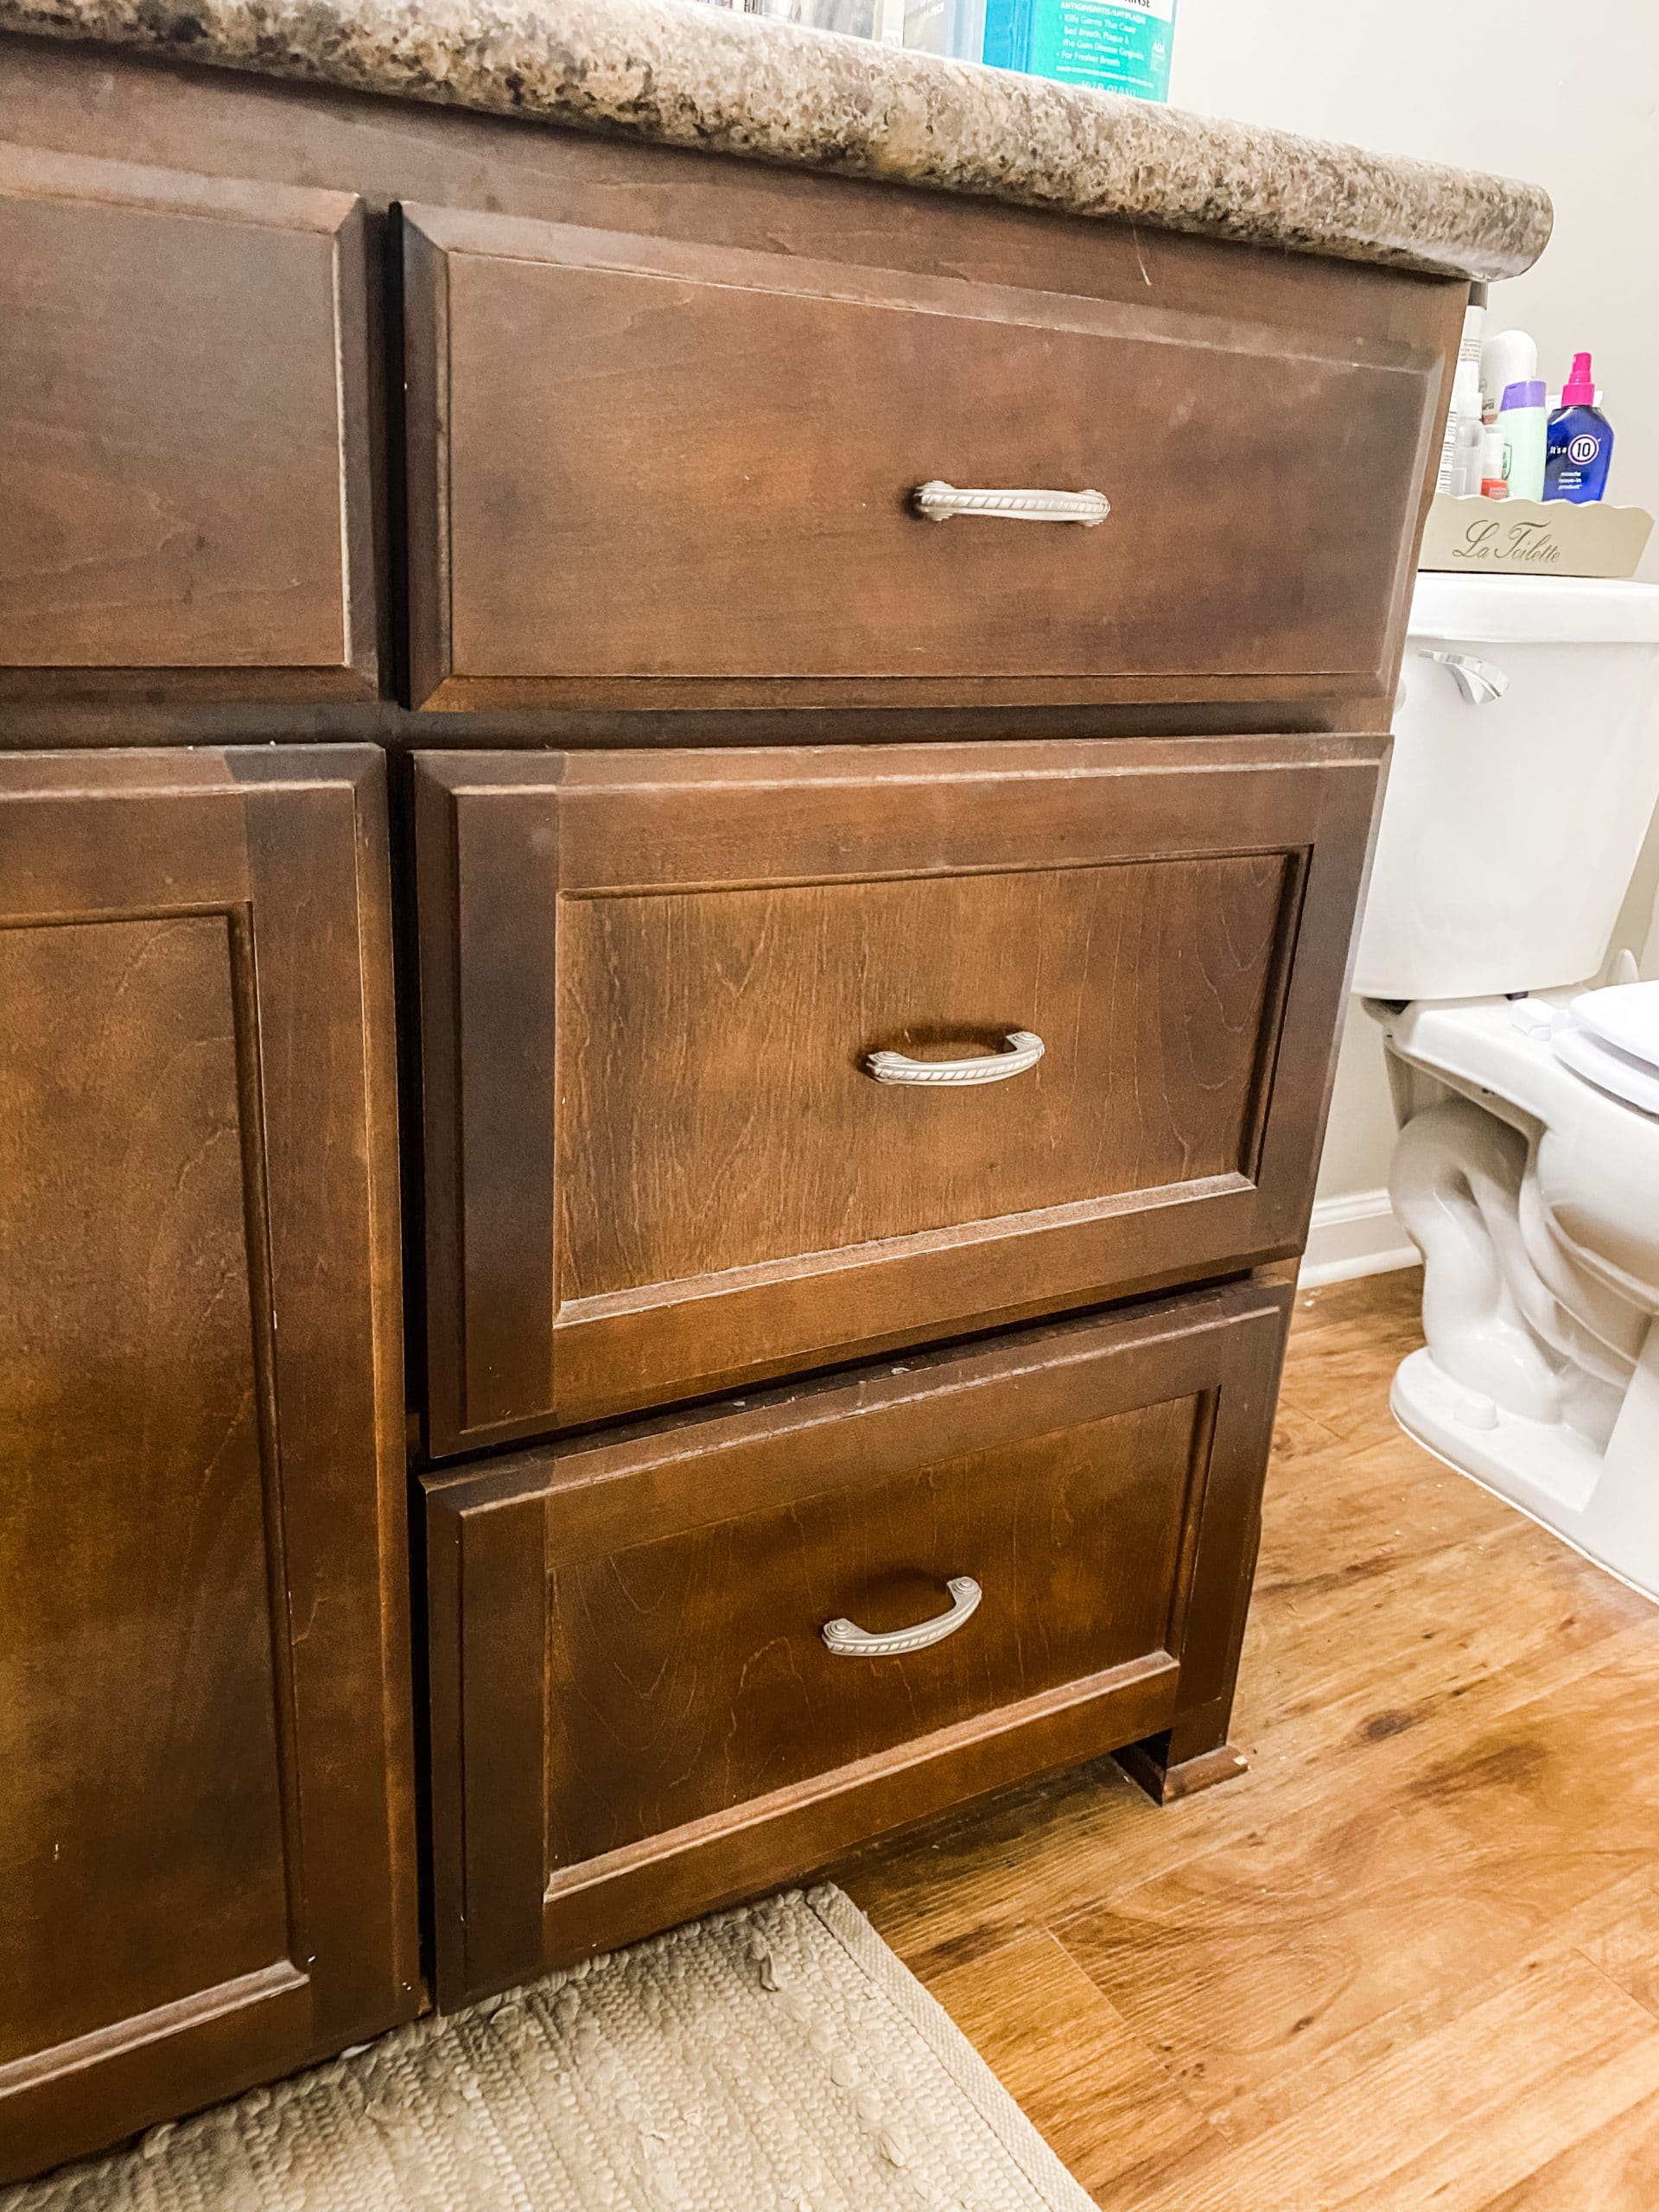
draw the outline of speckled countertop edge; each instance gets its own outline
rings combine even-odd
[[[1277,248],[1467,277],[1497,279],[1521,273],[1544,249],[1553,217],[1546,193],[1522,182],[1312,139],[674,0],[0,0],[0,29],[149,49],[180,60],[548,122]]]

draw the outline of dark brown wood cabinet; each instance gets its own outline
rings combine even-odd
[[[837,1378],[428,1479],[439,1999],[452,2005],[731,1900],[884,1827],[1041,1769],[1096,1755],[1170,1726],[1179,1706],[1225,1688],[1236,1654],[1281,1356],[1288,1289],[1243,1285],[874,1366]],[[868,1643],[920,1624],[923,1636],[897,1654]]]
[[[229,179],[0,144],[0,698],[311,699],[374,696],[379,660],[371,496],[369,310],[365,210],[355,194]]]
[[[399,1339],[395,1131],[383,766],[374,753],[341,748],[0,756],[0,2179],[296,2067],[412,2014],[417,2001]]]
[[[882,1345],[1114,1297],[1293,1251],[1304,1234],[1349,927],[1379,781],[1375,742],[1260,739],[606,754],[422,755],[416,776],[426,1160],[430,1446],[440,1455],[697,1395]],[[983,1073],[1001,1074],[1010,1035],[1039,1038],[1044,1057],[1009,1079],[960,1085],[876,1081],[872,1055],[987,1055]]]
[[[534,124],[0,32],[8,96],[0,194],[0,2179],[27,2174],[467,1998],[810,1872],[860,1838],[1065,1762],[1114,1751],[1160,1796],[1240,1770],[1227,1739],[1292,1273],[1306,1224],[1416,545],[1466,294],[1458,281]],[[425,1824],[435,1943],[421,1949],[415,1834]],[[427,1558],[410,1618],[410,1478]],[[415,1732],[428,1732],[430,1803],[416,1803]]]

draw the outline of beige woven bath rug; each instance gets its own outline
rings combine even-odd
[[[823,1886],[721,1915],[452,2017],[419,2022],[354,2055],[149,2136],[136,2149],[0,2193],[0,2212],[1092,2212],[1090,2202],[957,2030],[840,1891]]]

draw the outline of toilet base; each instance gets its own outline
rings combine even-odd
[[[1659,1397],[1649,1358],[1644,1360],[1605,1454],[1565,1423],[1540,1421],[1510,1413],[1445,1373],[1425,1346],[1408,1356],[1395,1373],[1390,1393],[1391,1410],[1405,1432],[1455,1471],[1471,1477],[1641,1593],[1659,1599]],[[1640,1487],[1634,1491],[1624,1477],[1627,1469]]]

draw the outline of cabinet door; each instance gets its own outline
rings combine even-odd
[[[416,1984],[391,1014],[382,763],[364,749],[265,749],[0,757],[0,2177],[15,2177],[285,2071],[410,2015]]]
[[[0,695],[22,698],[310,699],[374,696],[378,669],[371,498],[370,380],[364,207],[352,194],[226,180],[28,149],[0,147]]]
[[[1377,785],[1377,741],[1318,738],[1081,742],[570,755],[426,755],[417,774],[431,1449],[438,1455],[683,1399],[880,1348],[1197,1280],[1295,1250],[1305,1233],[1357,893]]]

